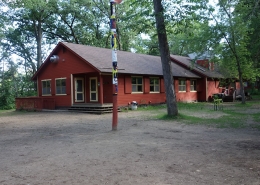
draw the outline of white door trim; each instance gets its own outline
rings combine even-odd
[[[97,77],[93,77],[89,78],[89,83],[90,97],[90,102],[97,102],[98,100],[98,88],[97,81]],[[93,99],[92,95],[93,95],[95,94],[96,99]],[[94,84],[91,83],[94,82]]]
[[[75,95],[74,99],[75,97],[75,102],[84,102],[84,98],[85,100],[84,96],[85,92],[84,94],[84,78],[75,78],[74,81],[75,88],[75,92],[74,97]],[[78,81],[81,81],[82,85],[81,83],[81,89],[78,89],[77,85]],[[76,95],[82,95],[81,97],[83,98],[78,100],[77,98],[79,97]]]

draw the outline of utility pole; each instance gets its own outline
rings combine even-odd
[[[111,37],[112,56],[112,75],[113,93],[113,106],[112,125],[112,130],[117,130],[118,120],[118,105],[117,101],[118,87],[118,75],[117,56],[117,42],[116,23],[116,4],[119,4],[123,1],[121,0],[110,0],[110,9],[111,13],[110,20],[110,26],[112,38]]]

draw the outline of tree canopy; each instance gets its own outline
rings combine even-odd
[[[13,1],[5,0],[0,1],[0,45],[1,49],[0,56],[0,65],[4,63],[7,67],[1,70],[3,74],[10,70],[8,66],[16,66],[16,73],[29,80],[41,65],[53,46],[60,41],[64,41],[101,47],[110,48],[109,7],[109,0],[17,0]],[[211,51],[214,55],[214,60],[229,74],[239,79],[243,88],[243,80],[257,81],[259,79],[260,55],[260,5],[259,0],[220,0],[215,4],[209,3],[208,0],[186,0],[168,1],[162,0],[163,13],[170,54],[187,56],[190,52],[202,53],[206,51]],[[129,51],[154,55],[160,55],[159,44],[157,38],[157,34],[155,16],[153,7],[154,3],[152,0],[143,1],[125,0],[117,8],[117,19],[118,46],[120,50]],[[3,87],[4,80],[1,80],[1,87]]]

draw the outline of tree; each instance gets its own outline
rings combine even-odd
[[[4,42],[7,48],[9,44],[10,49],[16,54],[26,59],[30,58],[28,62],[32,64],[30,65],[34,68],[33,64],[36,60],[36,69],[33,69],[34,72],[41,66],[42,62],[43,48],[42,44],[44,44],[43,35],[43,25],[48,18],[52,13],[51,9],[52,1],[48,2],[49,1],[35,0],[18,0],[16,1],[6,1],[5,6],[9,8],[5,15],[7,17],[11,18],[12,22],[11,22],[9,27],[7,27],[6,34],[8,34],[7,41],[9,42]],[[16,50],[16,45],[19,44],[18,47],[21,50]],[[26,57],[23,55],[26,53]]]
[[[162,66],[166,93],[167,108],[167,112],[169,116],[177,116],[178,114],[178,110],[177,106],[176,97],[174,90],[173,81],[172,69],[171,65],[169,48],[167,40],[167,35],[165,27],[164,16],[163,11],[164,13],[164,10],[162,4],[162,0],[153,0],[154,6],[155,15],[157,32],[158,36],[159,45],[161,57]]]
[[[240,4],[239,1],[233,0],[220,0],[218,4],[218,14],[214,15],[212,12],[211,15],[215,22],[214,29],[218,30],[218,34],[219,42],[222,42],[222,52],[221,54],[223,63],[227,69],[229,65],[231,70],[236,68],[235,74],[237,75],[240,83],[240,87],[242,98],[242,103],[245,103],[245,95],[244,90],[243,79],[248,79],[253,77],[257,73],[252,66],[252,62],[249,51],[247,49],[249,42],[249,35],[250,31],[249,26],[250,21],[244,21],[243,17],[247,11],[247,7]]]

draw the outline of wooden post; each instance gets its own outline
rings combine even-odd
[[[117,130],[118,120],[118,106],[117,102],[118,86],[118,76],[117,57],[117,44],[116,21],[116,6],[117,2],[118,4],[122,2],[122,0],[110,0],[110,8],[111,12],[110,23],[111,34],[112,36],[111,40],[112,54],[112,75],[113,93],[113,111],[112,126],[112,130]]]

